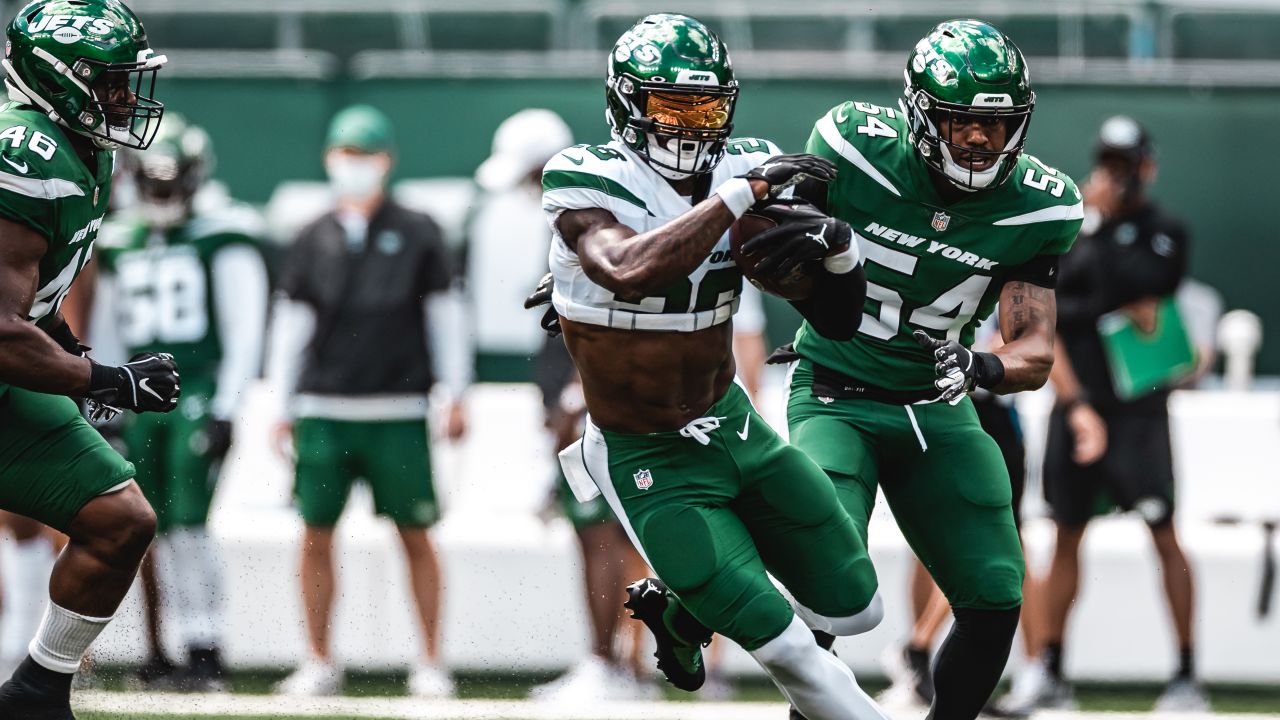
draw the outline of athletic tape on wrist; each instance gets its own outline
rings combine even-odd
[[[855,237],[844,251],[838,254],[824,258],[823,263],[825,269],[832,274],[845,274],[853,270],[859,263],[861,259],[860,251]]]
[[[736,219],[740,217],[756,203],[756,197],[749,181],[744,178],[732,178],[719,185],[714,192],[722,201]]]

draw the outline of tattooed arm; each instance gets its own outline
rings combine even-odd
[[[1055,290],[1019,280],[1006,283],[1002,288],[999,303],[999,324],[1005,344],[994,351],[1004,365],[1004,378],[994,390],[1001,394],[1036,389],[1044,385],[1053,366],[1056,323]]]
[[[566,244],[578,254],[584,272],[592,281],[624,298],[637,300],[657,293],[686,277],[704,261],[711,250],[736,219],[718,196],[713,195],[679,217],[655,229],[638,234],[631,228],[618,222],[615,216],[606,210],[594,208],[564,211],[557,220],[557,227]],[[761,180],[751,180],[757,198],[764,196],[769,186]]]

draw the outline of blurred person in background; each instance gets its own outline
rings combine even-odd
[[[444,435],[456,442],[467,432],[463,398],[473,366],[468,333],[443,333],[459,312],[452,270],[439,227],[429,216],[402,208],[385,194],[396,150],[390,121],[382,112],[365,104],[342,109],[331,121],[323,156],[337,206],[303,229],[285,259],[275,308],[271,370],[274,383],[285,395],[289,419],[277,425],[277,441],[283,446],[291,436],[297,464],[294,493],[305,524],[300,575],[309,653],[300,667],[276,687],[281,694],[304,696],[341,693],[344,673],[331,654],[330,629],[335,590],[334,531],[353,482],[360,477],[371,487],[376,512],[394,521],[403,545],[423,645],[407,679],[410,694],[423,697],[451,696],[455,686],[440,657],[441,569],[428,529],[440,519],[429,455],[428,394],[439,381],[449,394]]]
[[[492,154],[478,167],[475,178],[482,194],[467,231],[468,288],[475,304],[478,335],[488,348],[498,344],[503,334],[536,332],[541,347],[535,360],[535,380],[542,396],[546,426],[551,430],[556,453],[580,437],[585,414],[581,386],[562,338],[545,336],[525,320],[512,328],[503,322],[545,270],[551,236],[541,205],[541,172],[549,158],[573,143],[570,129],[558,115],[546,109],[525,109],[502,121],[493,138]],[[628,664],[621,641],[623,586],[636,573],[644,574],[646,568],[602,497],[581,505],[574,500],[557,462],[557,480],[550,501],[572,525],[580,545],[591,641],[589,653],[556,680],[531,688],[530,697],[545,702],[586,702],[596,700],[637,700],[652,696],[654,690],[637,677],[638,666]],[[503,338],[513,347],[522,338]]]
[[[930,665],[934,642],[950,614],[951,608],[945,596],[920,561],[913,558],[910,592],[913,625],[906,644],[887,646],[881,662],[892,684],[877,700],[889,708],[927,708],[933,700],[932,674]],[[1026,479],[1026,457],[1020,420],[1012,396],[1000,395],[978,388],[971,397],[981,427],[996,442],[1009,473],[1014,519],[1021,538],[1022,520],[1021,505]],[[1043,611],[1038,582],[1028,573],[1023,577],[1023,601],[1019,621],[1025,654],[1031,657],[1038,653]],[[994,315],[976,329],[974,348],[989,352],[1003,344]]]
[[[130,417],[120,433],[129,457],[137,468],[137,481],[157,513],[159,539],[142,567],[149,656],[136,675],[144,686],[186,691],[225,690],[226,680],[220,649],[225,624],[221,560],[206,524],[223,461],[232,447],[233,425],[250,382],[260,374],[269,280],[261,252],[262,222],[248,206],[223,202],[202,208],[196,200],[212,174],[215,158],[207,132],[172,112],[165,117],[153,146],[130,159],[129,167],[137,203],[102,230],[92,338],[102,353],[118,343],[122,357],[163,348],[172,353],[183,369],[184,393],[174,414]],[[162,602],[172,604],[186,650],[185,664],[178,670],[163,650],[161,623]],[[168,576],[161,581],[155,559],[156,550],[166,555]]]
[[[1040,682],[1028,683],[1020,700],[1025,707],[1072,708],[1075,697],[1063,671],[1066,622],[1080,586],[1080,545],[1090,518],[1113,507],[1137,512],[1148,525],[1158,558],[1177,642],[1176,671],[1156,705],[1157,711],[1206,710],[1209,702],[1194,673],[1193,588],[1191,569],[1174,528],[1174,483],[1167,386],[1128,399],[1117,389],[1098,321],[1110,313],[1122,313],[1141,333],[1157,332],[1162,302],[1174,294],[1184,276],[1188,257],[1188,233],[1182,222],[1159,206],[1147,193],[1157,173],[1155,150],[1147,131],[1131,118],[1116,115],[1102,124],[1094,153],[1094,167],[1083,190],[1087,216],[1078,242],[1062,261],[1058,289],[1058,339],[1052,377],[1056,398],[1050,418],[1044,465],[1045,496],[1057,529],[1055,549],[1046,584],[1046,620]]]

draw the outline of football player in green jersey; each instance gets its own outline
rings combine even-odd
[[[883,610],[875,589],[858,576],[875,577],[852,523],[822,471],[763,422],[735,378],[731,325],[743,276],[731,255],[728,229],[761,198],[777,195],[805,177],[831,179],[831,163],[808,155],[783,155],[767,140],[730,138],[738,88],[725,46],[704,24],[682,15],[658,14],[645,17],[622,36],[611,52],[606,94],[613,141],[605,145],[569,147],[549,161],[543,174],[543,206],[552,229],[551,273],[542,289],[553,306],[580,377],[589,417],[583,438],[560,453],[567,480],[580,502],[601,494],[657,575],[630,585],[626,604],[656,637],[660,670],[679,688],[695,691],[706,679],[699,647],[715,630],[738,643],[760,663],[783,692],[815,720],[867,720],[884,717],[843,663],[818,647],[808,626],[852,635],[878,623]],[[860,319],[842,310],[863,297],[863,278],[848,226],[807,206],[790,205],[780,226],[756,235],[779,270],[806,258],[814,261],[814,294],[794,306],[831,337],[851,338]],[[791,591],[795,605],[772,584],[770,573]]]
[[[137,204],[125,219],[105,225],[100,239],[98,301],[103,303],[104,326],[94,327],[93,342],[103,350],[99,335],[117,337],[127,355],[165,348],[183,368],[184,393],[174,414],[131,417],[125,424],[122,437],[137,471],[136,480],[156,511],[163,552],[169,553],[172,597],[188,654],[186,667],[160,681],[160,686],[181,690],[215,690],[225,686],[219,648],[222,621],[220,569],[206,523],[221,464],[231,445],[232,423],[245,390],[261,363],[268,290],[267,272],[260,251],[261,221],[251,208],[228,202],[206,185],[214,164],[211,143],[203,129],[170,112],[164,118],[154,143],[144,152],[130,154],[129,170],[137,190]],[[159,642],[156,565],[149,559],[144,566],[152,656],[139,676],[155,681],[171,670]]]
[[[920,41],[909,55],[904,96],[896,108],[846,101],[818,120],[806,149],[838,164],[838,178],[812,200],[852,226],[865,259],[868,289],[859,330],[851,341],[831,341],[802,324],[794,344],[796,356],[788,411],[791,441],[825,469],[864,537],[878,486],[884,493],[904,536],[951,602],[956,622],[936,661],[933,718],[973,718],[987,701],[1002,671],[1017,624],[1024,567],[1012,510],[1010,481],[997,445],[981,428],[966,392],[980,386],[1001,394],[1037,388],[1046,382],[1053,356],[1056,264],[1075,238],[1083,214],[1080,196],[1069,177],[1023,152],[1035,100],[1024,58],[1009,37],[985,22],[960,20],[941,23]],[[999,301],[1003,346],[991,353],[970,351],[975,327]]]
[[[0,717],[30,720],[66,720],[73,717],[69,702],[70,681],[85,651],[109,621],[127,591],[155,531],[155,515],[133,480],[134,470],[79,414],[72,397],[87,397],[102,405],[138,411],[171,411],[177,403],[180,383],[173,358],[165,353],[144,352],[118,368],[90,361],[58,310],[69,288],[89,257],[109,201],[114,148],[147,146],[154,134],[163,107],[151,97],[155,75],[166,59],[152,51],[138,18],[118,0],[38,0],[23,7],[7,27],[6,86],[10,101],[0,108],[0,508],[32,517],[69,535],[69,543],[55,564],[49,587],[51,601],[26,658],[0,690]]]

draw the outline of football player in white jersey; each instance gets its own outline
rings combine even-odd
[[[731,322],[743,278],[730,253],[729,228],[751,207],[805,178],[833,179],[832,165],[808,155],[783,155],[767,140],[729,139],[738,88],[724,44],[699,21],[676,14],[645,17],[623,35],[612,51],[607,86],[608,116],[615,140],[603,146],[574,145],[551,160],[543,173],[543,204],[552,228],[551,277],[530,300],[550,298],[554,309],[543,326],[560,327],[580,374],[589,417],[584,438],[560,453],[570,484],[580,501],[601,493],[658,576],[630,585],[626,605],[656,635],[659,667],[676,687],[695,691],[706,679],[700,649],[714,630],[742,645],[762,665],[792,703],[811,720],[883,718],[883,714],[859,687],[848,667],[816,643],[811,628],[845,636],[871,629],[884,613],[877,595],[856,593],[871,565],[848,561],[863,544],[820,468],[785,442],[760,418],[735,378]],[[748,241],[756,278],[784,278],[800,266],[813,277],[813,292],[795,305],[822,333],[850,338],[857,326],[866,283],[849,227],[802,203],[774,203],[762,211],[780,224]],[[770,581],[770,573],[795,597],[795,606]]]

